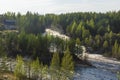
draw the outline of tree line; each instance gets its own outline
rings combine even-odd
[[[74,53],[80,54],[81,52],[82,54],[82,50],[80,46],[80,41],[78,38],[77,40],[73,39],[67,41],[66,39],[66,41],[58,37],[56,37],[48,35],[36,34],[38,35],[32,34],[28,34],[24,32],[19,33],[19,34],[15,32],[11,32],[9,33],[1,34],[0,41],[1,44],[0,49],[0,55],[2,56],[6,55],[10,57],[16,57],[18,55],[29,57],[33,58],[31,59],[36,59],[34,58],[39,57],[41,61],[45,64],[50,64],[51,59],[54,52],[58,52],[60,55],[60,57],[62,57],[64,52],[67,48],[68,47],[72,55],[74,55]],[[57,49],[56,50],[56,51],[53,50]],[[77,42],[77,47],[76,45]]]
[[[61,32],[71,37],[72,42],[71,40],[70,42],[72,46],[69,47],[74,47],[73,43],[76,43],[76,39],[79,38],[81,45],[85,45],[87,47],[91,47],[94,52],[99,53],[105,53],[110,56],[116,57],[117,56],[118,59],[120,58],[119,54],[120,54],[117,50],[117,54],[116,52],[114,52],[113,48],[116,41],[117,39],[117,44],[120,45],[120,24],[120,11],[114,12],[116,11],[112,11],[112,12],[101,13],[89,12],[84,12],[69,13],[57,15],[55,14],[49,14],[41,15],[37,13],[35,13],[27,12],[27,13],[23,15],[20,13],[15,14],[15,13],[8,12],[0,16],[0,27],[4,26],[3,25],[2,23],[5,19],[16,20],[16,23],[17,29],[20,33],[24,32],[28,34],[33,34],[37,35],[42,33],[44,32],[46,28],[52,28],[50,27],[59,28],[57,29],[63,31]],[[25,49],[24,51],[23,49],[23,53],[25,53],[25,50],[26,46],[22,46],[21,48]],[[46,43],[45,44],[43,47],[45,47]],[[33,46],[35,45],[31,44],[29,45],[33,45]],[[47,50],[45,50],[45,52],[46,53]],[[26,42],[24,45],[27,44]],[[115,56],[113,54],[117,55],[116,56]],[[44,51],[40,50],[43,52],[44,52]],[[26,40],[25,38],[24,40]],[[31,48],[30,50],[32,50]],[[31,36],[32,38],[32,35]],[[73,53],[73,50],[72,51]]]

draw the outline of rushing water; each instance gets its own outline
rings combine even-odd
[[[96,54],[90,54],[88,55],[93,56],[95,55],[96,57],[88,60],[94,67],[88,67],[90,66],[85,67],[81,66],[80,65],[76,66],[75,71],[76,72],[74,78],[74,80],[118,80],[117,77],[117,71],[120,71],[120,62],[119,61],[111,60],[113,59],[108,59],[102,56],[100,58],[100,55],[97,56],[99,56],[98,59]]]
[[[77,66],[76,69],[76,73],[74,79],[75,80],[118,80],[116,75],[117,74],[108,70],[99,68],[89,67],[83,67]]]

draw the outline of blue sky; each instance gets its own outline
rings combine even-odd
[[[24,14],[28,11],[35,12],[37,12],[41,14],[52,13],[58,14],[62,13],[73,12],[90,12],[88,11],[93,12],[103,12],[112,11],[116,11],[120,10],[120,0],[0,0],[0,13],[4,13],[8,11],[13,12],[20,12]]]

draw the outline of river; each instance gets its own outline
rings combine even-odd
[[[89,67],[82,67],[78,66],[75,68],[76,72],[76,73],[74,77],[74,80],[118,80],[116,74],[117,73],[114,73],[108,70],[99,68]]]
[[[118,61],[112,58],[108,58],[103,56],[99,54],[93,54],[87,53],[85,47],[83,47],[83,52],[84,56],[87,55],[87,59],[89,63],[91,63],[94,67],[87,66],[86,68],[84,65],[84,67],[80,65],[78,65],[75,67],[75,71],[74,80],[118,80],[117,77],[117,71],[120,71],[120,61]]]

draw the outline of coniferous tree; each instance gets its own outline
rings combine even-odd
[[[4,57],[6,54],[5,48],[4,48],[3,44],[3,40],[4,39],[0,38],[0,57]]]
[[[15,67],[14,73],[16,77],[20,80],[23,80],[25,76],[25,75],[24,62],[22,57],[21,56],[17,56],[17,60],[16,58],[17,63]]]
[[[62,59],[61,68],[61,69],[63,73],[64,76],[65,74],[65,80],[68,76],[68,78],[72,78],[72,77],[74,70],[74,64],[73,59],[68,47],[67,48]]]
[[[46,78],[46,80],[48,80],[48,78],[49,70],[48,65],[45,65],[43,68],[42,75],[43,73],[44,78]]]
[[[60,68],[60,61],[59,54],[58,53],[54,53],[52,59],[50,67],[53,69],[59,70]]]
[[[118,58],[120,61],[120,46],[119,44],[118,53]]]
[[[108,47],[108,41],[105,40],[103,44],[103,47],[105,51],[106,51],[106,50]]]
[[[119,45],[118,44],[116,40],[112,48],[112,53],[113,57],[117,57]]]
[[[40,70],[40,63],[38,58],[36,58],[36,60],[31,63],[32,71],[32,76],[34,79],[38,79]]]
[[[92,45],[93,41],[91,34],[88,39],[88,46],[93,46],[93,43]]]
[[[78,25],[76,30],[75,33],[77,36],[78,37],[82,38],[82,34],[83,28],[82,30],[83,26],[83,22],[80,22],[79,25]]]
[[[76,40],[76,44],[79,45],[80,45],[80,39],[78,37]]]
[[[52,80],[53,79],[55,79],[59,77],[60,67],[60,63],[59,54],[58,53],[54,53],[52,59],[50,67],[51,73]]]
[[[78,37],[76,40],[76,53],[79,54],[81,53],[81,50],[80,43],[81,45],[80,40]]]

